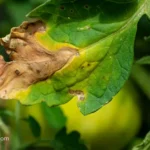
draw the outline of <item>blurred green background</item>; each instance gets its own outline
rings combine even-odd
[[[18,0],[0,0],[0,17],[1,23],[0,21],[0,26],[2,30],[0,32],[1,36],[3,36],[9,33],[9,29],[10,30],[12,26],[18,26],[22,21],[26,20],[26,19],[25,15],[34,8],[39,5],[46,1],[47,0],[20,0],[22,1]]]

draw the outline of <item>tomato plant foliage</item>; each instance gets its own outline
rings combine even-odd
[[[131,150],[149,150],[150,148],[150,132],[148,132],[144,140],[138,145],[132,148],[134,149]]]
[[[79,99],[77,104],[81,112],[85,115],[94,112],[110,101],[122,87],[129,76],[133,61],[133,50],[138,20],[145,14],[150,17],[150,1],[148,0],[130,1],[130,3],[117,3],[112,1],[100,0],[81,0],[49,0],[29,13],[27,16],[31,18],[35,18],[43,21],[46,25],[46,32],[37,36],[39,42],[51,50],[57,49],[58,44],[60,48],[65,48],[65,44],[67,43],[76,48],[78,51],[77,55],[72,58],[65,66],[56,72],[46,80],[37,82],[38,83],[32,85],[25,90],[19,92],[19,98],[22,103],[29,104],[33,104],[38,102],[45,101],[50,106],[58,105],[66,102],[70,100],[75,96]],[[18,98],[18,96],[14,96],[14,98]]]

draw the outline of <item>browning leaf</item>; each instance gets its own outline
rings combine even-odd
[[[32,84],[33,84],[39,81],[47,79],[49,77],[64,66],[77,52],[76,49],[69,47],[64,47],[59,49],[55,51],[46,49],[41,45],[38,42],[34,36],[36,32],[45,32],[46,28],[43,22],[39,21],[35,21],[37,22],[24,22],[18,27],[12,28],[11,33],[5,37],[1,39],[0,43],[4,46],[12,61],[8,62],[5,62],[2,56],[0,56],[0,98],[5,99],[7,99],[9,94],[14,91],[26,88]]]

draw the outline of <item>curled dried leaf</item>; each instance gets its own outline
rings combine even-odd
[[[30,85],[42,80],[46,79],[52,75],[57,71],[63,67],[74,55],[76,55],[77,51],[75,48],[67,47],[63,47],[59,49],[54,51],[54,50],[47,49],[45,48],[41,45],[39,43],[35,37],[35,33],[40,32],[44,32],[46,31],[46,27],[43,22],[39,21],[35,21],[37,22],[24,22],[18,27],[12,28],[11,33],[5,37],[1,39],[0,43],[5,47],[7,53],[10,57],[11,61],[9,62],[5,62],[2,56],[0,56],[0,98],[5,99],[9,98],[8,95],[12,92],[29,87]]]

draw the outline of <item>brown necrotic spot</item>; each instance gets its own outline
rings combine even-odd
[[[36,70],[36,72],[38,75],[41,71],[40,70]]]
[[[18,77],[20,75],[20,71],[19,70],[15,70],[15,73]]]
[[[89,67],[92,65],[89,63],[86,65]]]
[[[85,96],[83,91],[79,90],[69,90],[69,94],[74,95],[72,96],[77,96],[79,101],[80,99],[81,101],[85,99]]]

